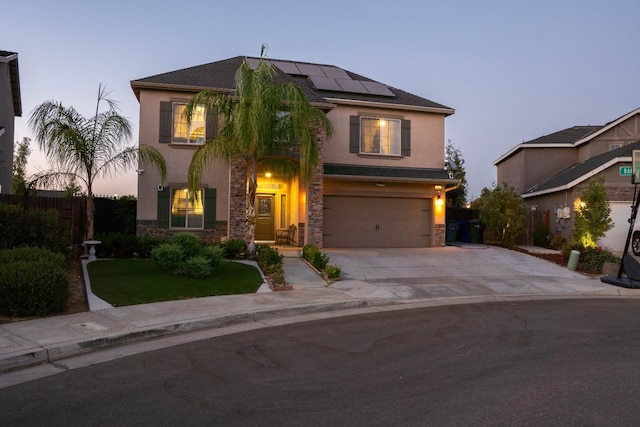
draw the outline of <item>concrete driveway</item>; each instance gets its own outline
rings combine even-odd
[[[341,280],[330,286],[351,296],[372,299],[420,300],[459,297],[481,297],[543,295],[611,294],[616,288],[601,282],[598,277],[591,277],[571,271],[548,261],[523,253],[492,246],[478,245],[468,245],[463,247],[380,249],[323,249],[330,257],[330,263],[342,267]]]

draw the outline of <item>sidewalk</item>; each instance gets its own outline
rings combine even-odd
[[[330,251],[331,261],[342,267],[342,280],[329,285],[297,256],[297,251],[282,251],[285,255],[284,266],[287,279],[294,287],[293,291],[273,292],[200,298],[115,308],[102,304],[91,296],[91,311],[0,325],[0,372],[27,366],[46,363],[104,348],[183,332],[245,324],[265,324],[284,317],[310,315],[320,318],[317,314],[346,309],[349,313],[475,302],[521,299],[638,296],[638,292],[601,283],[599,279],[588,278],[525,254],[493,248],[485,250],[452,248],[435,248],[422,251],[346,250]],[[518,271],[510,269],[512,264],[518,264]]]

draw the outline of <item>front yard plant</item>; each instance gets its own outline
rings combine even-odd
[[[307,244],[303,246],[302,253],[302,258],[312,265],[315,269],[324,274],[330,279],[337,279],[340,275],[340,268],[336,265],[328,265],[330,257],[316,246],[312,244]]]
[[[162,269],[178,275],[183,275],[194,278],[202,278],[210,276],[214,268],[219,264],[223,257],[224,250],[216,245],[212,246],[205,246],[199,238],[191,233],[184,232],[175,234],[172,238],[171,242],[162,244],[153,249],[151,253],[153,261]]]
[[[256,248],[257,260],[258,264],[273,286],[287,286],[283,265],[283,260],[284,256],[280,254],[278,250],[267,245],[257,245]]]
[[[69,293],[69,278],[66,271],[67,261],[65,256],[46,249],[23,247],[14,249],[0,251],[0,314],[7,316],[37,316],[64,311]]]

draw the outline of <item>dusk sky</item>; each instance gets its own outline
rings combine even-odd
[[[602,125],[640,107],[640,57],[638,53],[640,0],[577,1],[435,1],[399,0],[391,2],[347,1],[192,1],[173,2],[120,0],[106,2],[58,0],[4,2],[0,27],[0,50],[18,52],[23,116],[16,119],[15,141],[32,136],[26,124],[32,109],[47,99],[72,106],[88,117],[94,114],[98,84],[106,84],[112,98],[120,102],[121,113],[134,123],[134,144],[138,134],[138,103],[130,87],[131,80],[242,55],[259,56],[262,43],[268,44],[268,58],[332,64],[456,109],[456,113],[446,119],[446,138],[463,152],[471,200],[497,179],[493,162],[515,145],[575,125]],[[136,194],[136,176],[133,172],[113,179],[100,181],[94,186],[96,194]],[[28,172],[49,168],[33,141]]]

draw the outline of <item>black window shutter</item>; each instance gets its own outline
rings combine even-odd
[[[360,153],[360,120],[359,116],[350,116],[350,130],[349,153]]]
[[[204,229],[215,229],[216,225],[216,188],[204,188]]]
[[[160,115],[159,138],[159,143],[170,143],[172,139],[172,130],[173,110],[171,102],[162,101],[160,104]]]
[[[206,123],[205,140],[209,140],[214,139],[217,131],[217,109],[213,109],[212,111],[208,111],[206,115]]]
[[[401,156],[411,156],[411,140],[410,135],[411,137],[410,126],[410,120],[401,120]]]
[[[170,205],[170,188],[166,187],[163,187],[162,191],[158,191],[157,208],[157,229],[169,229]]]

